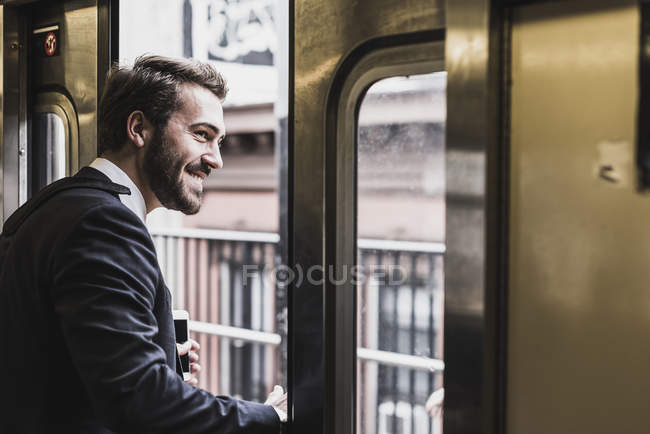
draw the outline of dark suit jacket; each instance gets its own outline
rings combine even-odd
[[[181,433],[278,433],[280,424],[273,407],[223,397],[217,397],[185,383],[176,371],[177,356],[169,292],[163,280],[150,235],[140,219],[119,201],[118,193],[129,193],[127,188],[110,182],[106,176],[93,168],[84,168],[74,177],[58,181],[44,189],[11,216],[4,226],[0,241],[0,433],[101,433],[120,432],[139,433],[158,432]]]

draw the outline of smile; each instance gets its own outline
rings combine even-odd
[[[192,172],[186,171],[191,177],[199,181],[203,181],[207,176],[204,171]]]

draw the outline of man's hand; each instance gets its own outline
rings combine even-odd
[[[442,410],[444,399],[444,389],[440,388],[431,394],[427,401],[425,405],[426,410],[429,414],[432,419],[438,416]]]
[[[281,422],[287,422],[287,395],[288,394],[284,393],[282,386],[276,385],[271,393],[268,397],[264,404],[272,406],[276,411],[279,417]]]
[[[190,372],[191,376],[186,382],[194,386],[198,386],[198,374],[201,369],[201,367],[198,362],[199,358],[198,351],[200,347],[199,343],[192,339],[190,339],[182,344],[176,344],[179,355],[184,355],[189,353],[190,367]]]

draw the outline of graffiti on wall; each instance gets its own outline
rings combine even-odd
[[[208,26],[210,37],[208,52],[209,59],[255,65],[273,65],[278,39],[274,16],[275,0],[209,0],[208,5]]]

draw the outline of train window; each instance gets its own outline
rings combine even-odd
[[[54,113],[36,113],[33,118],[32,149],[35,156],[39,160],[33,162],[33,188],[37,190],[53,182],[66,176],[66,134],[64,122],[60,116]]]
[[[74,173],[78,170],[79,154],[79,145],[78,141],[79,129],[77,115],[72,103],[67,96],[59,92],[51,91],[37,92],[34,98],[34,104],[32,108],[33,116],[31,124],[31,146],[30,150],[31,158],[30,178],[28,182],[28,190],[31,195],[52,182]]]
[[[274,265],[280,262],[281,241],[279,234],[279,187],[276,181],[279,114],[279,23],[287,22],[288,9],[280,2],[272,0],[241,0],[234,2],[196,0],[158,1],[122,1],[120,5],[120,59],[129,63],[145,53],[191,58],[212,64],[226,79],[229,91],[223,105],[227,135],[221,150],[224,168],[211,173],[205,183],[202,210],[193,217],[162,209],[150,213],[147,219],[167,285],[172,293],[174,308],[189,310],[191,336],[199,341],[202,370],[199,376],[199,386],[215,394],[233,396],[254,401],[264,401],[275,384],[286,386],[285,376],[286,356],[282,337],[286,332],[286,297],[275,281]]]
[[[360,105],[357,136],[357,230],[358,261],[364,278],[358,281],[357,322],[358,338],[357,432],[364,434],[430,434],[442,432],[440,413],[432,415],[426,404],[432,393],[442,386],[443,276],[443,260],[445,236],[445,162],[446,72],[435,73],[387,78],[374,83],[368,90]]]

